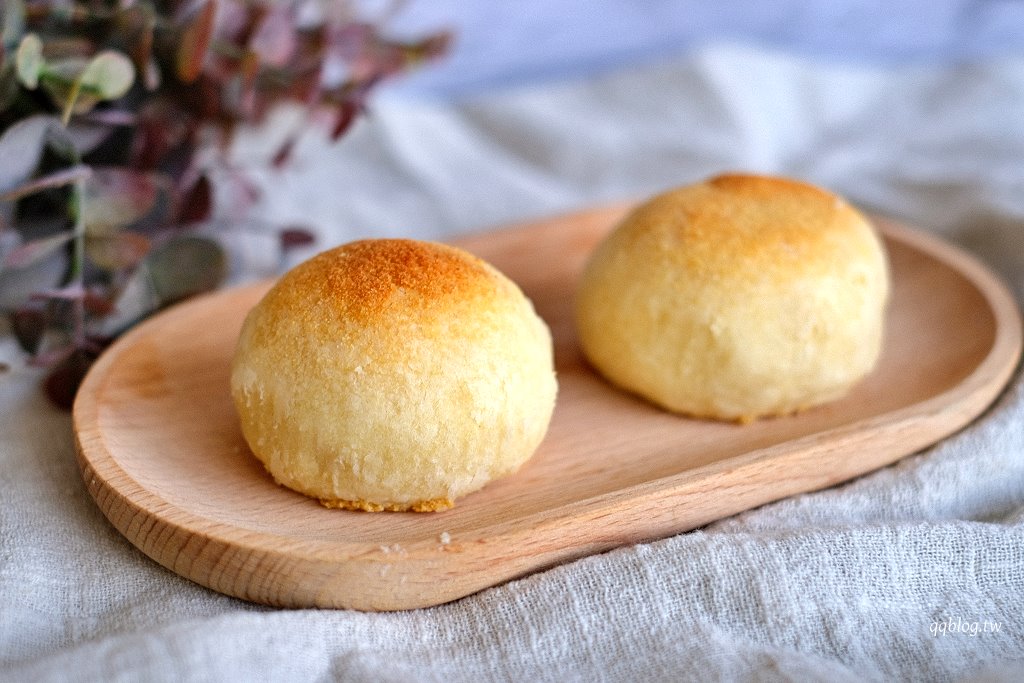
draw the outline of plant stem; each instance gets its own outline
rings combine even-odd
[[[78,75],[73,82],[68,97],[67,102],[62,113],[62,122],[65,127],[67,126],[73,113],[75,104],[81,92],[82,86],[83,73]]]
[[[85,321],[85,284],[84,280],[85,260],[85,239],[86,235],[84,217],[85,189],[85,179],[78,179],[73,186],[73,205],[74,217],[72,254],[69,277],[69,286],[81,288],[81,294],[72,300],[73,312],[73,342],[76,348],[83,348],[86,344]]]

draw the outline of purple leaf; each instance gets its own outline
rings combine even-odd
[[[2,262],[3,268],[24,268],[37,263],[68,243],[74,236],[73,231],[66,231],[52,236],[31,241],[20,246],[7,253]]]
[[[352,22],[339,26],[333,27],[328,36],[328,42],[333,52],[348,62],[354,61],[368,51],[377,38],[374,28],[371,24],[361,22]]]
[[[137,72],[145,73],[152,58],[154,39],[155,18],[150,8],[141,4],[131,4],[127,2],[122,2],[123,9],[117,14],[116,25],[117,31],[120,35],[120,44],[131,47],[127,51],[131,57]]]
[[[76,393],[88,370],[98,355],[82,349],[73,349],[52,371],[43,384],[47,396],[59,407],[68,410],[72,407]]]
[[[156,91],[159,87],[162,81],[162,76],[158,63],[152,58],[147,61],[145,65],[141,70],[143,74],[143,84],[148,91]]]
[[[247,0],[222,0],[217,9],[217,34],[228,37],[234,40],[251,30],[252,16],[252,4]]]
[[[106,109],[90,112],[81,119],[91,123],[97,123],[112,126],[132,126],[137,123],[138,117],[136,114],[130,111],[115,109]]]
[[[46,329],[46,315],[44,309],[38,305],[27,305],[10,313],[9,318],[12,330],[19,345],[25,353],[34,354],[39,347]]]
[[[135,222],[151,211],[157,199],[160,188],[160,181],[155,174],[141,172],[126,168],[105,167],[93,169],[93,173],[86,182],[82,218],[85,223],[87,232],[91,236],[106,235]]]
[[[88,314],[98,317],[103,317],[112,313],[115,309],[115,304],[109,297],[94,289],[90,289],[86,291],[83,301],[83,306]]]
[[[175,59],[176,72],[180,80],[186,83],[193,83],[201,73],[213,35],[216,15],[216,1],[208,0],[200,9],[187,19],[180,40]]]
[[[346,133],[351,126],[362,109],[360,105],[350,100],[346,100],[339,104],[335,120],[330,137],[332,141],[337,140]]]
[[[63,287],[40,290],[32,295],[31,299],[38,300],[53,299],[70,301],[79,300],[85,297],[86,291],[82,284],[78,283],[73,283]]]
[[[276,168],[281,168],[285,166],[291,158],[296,144],[298,136],[294,135],[284,141],[272,158],[271,161],[272,166]]]
[[[63,346],[42,351],[35,353],[29,360],[29,365],[34,367],[45,368],[51,368],[62,362],[75,351],[75,347],[69,343]]]
[[[291,249],[310,245],[315,243],[316,239],[313,233],[303,227],[294,226],[283,229],[279,232],[279,238],[282,251],[287,251]]]
[[[208,177],[204,174],[185,192],[181,198],[176,222],[180,225],[186,225],[206,220],[211,214],[213,202],[213,189]]]
[[[249,41],[249,49],[258,55],[261,63],[276,67],[282,67],[286,65],[295,53],[297,45],[296,25],[289,7],[284,4],[271,5],[262,18]]]

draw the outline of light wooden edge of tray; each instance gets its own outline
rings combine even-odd
[[[399,610],[437,605],[502,582],[583,556],[700,527],[712,521],[798,493],[824,488],[883,467],[960,429],[984,411],[1004,388],[1021,355],[1022,333],[1020,312],[1008,288],[972,255],[933,236],[884,218],[874,219],[884,237],[902,242],[960,271],[980,291],[995,317],[996,337],[984,360],[959,385],[924,401],[886,414],[751,452],[671,476],[478,529],[445,545],[428,539],[405,543],[401,557],[390,556],[383,548],[367,542],[300,541],[260,531],[243,531],[170,505],[132,479],[116,462],[97,431],[99,397],[118,354],[132,345],[137,331],[129,331],[100,357],[82,385],[74,409],[77,460],[88,491],[109,521],[144,553],[171,570],[212,589],[247,600],[285,607],[340,607],[367,610]],[[496,233],[541,230],[569,219],[606,222],[621,217],[629,205],[619,204],[535,221],[453,240],[467,245]],[[814,466],[825,444],[844,449],[871,446],[870,458],[851,459],[843,469],[823,472]],[[724,504],[698,513],[686,500],[701,493],[704,480],[715,474],[717,491],[728,490]],[[304,577],[282,582],[276,595],[260,582],[253,586],[253,567],[270,565],[279,578],[298,571]],[[195,542],[203,546],[190,554],[218,559],[201,576],[181,564],[182,549]],[[769,499],[760,492],[759,481],[785,469],[787,486],[775,487]],[[458,557],[458,574],[444,571],[450,555]],[[382,582],[384,567],[408,579],[396,585],[394,574]],[[641,526],[647,531],[639,537],[629,530]],[[585,536],[578,532],[583,526],[593,531]],[[202,305],[196,299],[181,305]],[[175,307],[158,315],[174,314]],[[205,531],[198,539],[196,527]]]

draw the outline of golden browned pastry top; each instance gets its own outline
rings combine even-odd
[[[851,230],[861,230],[866,221],[857,210],[837,196],[814,186],[791,179],[743,174],[725,174],[660,195],[638,209],[625,223],[637,226],[632,238],[652,242],[646,246],[671,257],[689,272],[713,277],[724,272],[736,275],[735,269],[740,266],[755,278],[805,276],[811,271],[832,272],[839,261],[848,258],[850,245],[842,236]]]
[[[482,261],[456,252],[444,245],[403,239],[365,240],[348,244],[345,248],[324,252],[298,269],[289,285],[298,288],[319,288],[338,309],[339,315],[372,318],[391,308],[396,293],[407,295],[402,302],[411,306],[448,299],[481,296],[494,291],[497,283]]]

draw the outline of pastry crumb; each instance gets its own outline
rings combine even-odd
[[[407,511],[416,512],[438,512],[446,510],[454,506],[454,502],[448,498],[437,498],[405,504],[393,503],[384,504],[361,500],[319,499],[320,503],[326,508],[370,512],[403,512]]]

